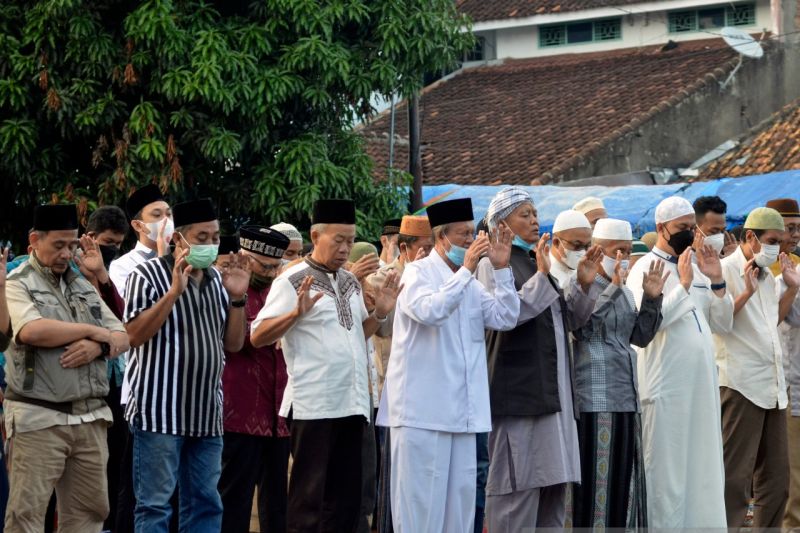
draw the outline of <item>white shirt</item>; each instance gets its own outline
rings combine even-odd
[[[720,386],[728,387],[739,392],[756,405],[764,409],[786,408],[788,402],[780,337],[778,331],[779,300],[777,295],[775,279],[768,269],[763,269],[765,275],[758,282],[758,288],[734,317],[734,325],[729,333],[715,336],[716,348],[716,359],[719,369]],[[747,261],[740,246],[735,252],[722,260],[722,269],[728,292],[735,299],[746,290],[744,271]]]
[[[286,417],[291,413],[294,419],[309,420],[344,417],[358,415],[370,419],[370,406],[367,345],[362,324],[368,317],[361,286],[353,275],[341,269],[335,276],[312,267],[305,260],[290,268],[275,279],[264,306],[252,324],[252,331],[256,330],[263,320],[284,315],[297,307],[297,289],[307,276],[315,277],[309,294],[312,298],[321,291],[325,295],[287,331],[281,341],[288,374],[288,381],[279,415]]]
[[[406,265],[400,284],[405,286],[398,299],[395,313],[391,352],[377,421],[378,425],[393,427],[399,426],[447,432],[488,432],[491,428],[488,376],[484,329],[509,330],[516,326],[520,305],[510,268],[494,270],[496,288],[493,296],[463,267],[454,273],[437,251],[425,258]]]
[[[786,379],[790,392],[800,390],[800,295],[795,300],[786,318],[778,327],[783,353],[783,366]],[[800,393],[795,392],[791,394],[790,405],[793,416],[800,416]],[[779,302],[788,288],[783,280],[783,276],[779,275],[776,279],[776,291]],[[800,264],[796,269],[800,273]]]
[[[138,242],[132,250],[115,260],[111,262],[109,269],[109,277],[121,297],[125,300],[127,280],[130,274],[138,265],[156,256],[155,252],[140,242]]]

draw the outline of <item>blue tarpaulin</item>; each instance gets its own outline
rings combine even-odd
[[[700,196],[719,195],[728,205],[727,217],[729,228],[743,223],[748,213],[756,207],[762,206],[770,199],[790,197],[800,200],[800,170],[782,172],[739,178],[725,178],[714,181],[665,185],[604,187],[600,186],[577,187],[539,186],[524,187],[532,196],[539,213],[540,233],[550,232],[555,218],[559,212],[568,209],[578,201],[589,196],[596,196],[603,200],[610,216],[631,222],[636,236],[655,230],[654,211],[659,202],[668,196],[679,195],[692,202]],[[493,197],[504,186],[475,186],[440,185],[423,187],[424,202],[450,191],[457,190],[446,199],[471,198],[476,219],[483,218]]]

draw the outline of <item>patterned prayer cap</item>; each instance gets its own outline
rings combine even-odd
[[[499,222],[505,219],[520,205],[526,202],[534,203],[532,197],[524,188],[517,186],[511,186],[503,189],[497,193],[490,203],[485,219],[489,228],[493,229],[497,226]]]

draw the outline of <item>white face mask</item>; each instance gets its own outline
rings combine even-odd
[[[164,219],[160,220],[155,222],[145,223],[146,227],[150,230],[148,237],[151,241],[158,242],[158,234]],[[167,242],[170,242],[174,233],[174,224],[173,219],[169,216],[164,231],[164,237]]]
[[[713,248],[718,255],[720,255],[724,246],[724,241],[725,237],[723,233],[712,235],[704,238],[704,244],[709,246]]]
[[[586,254],[585,250],[576,251],[572,250],[564,249],[565,254],[564,255],[563,262],[571,269],[576,269],[580,261]]]
[[[767,268],[774,264],[778,259],[780,252],[780,245],[774,244],[776,245],[765,244],[761,243],[761,249],[755,256],[755,264],[762,268]]]
[[[608,277],[613,279],[615,271],[616,263],[616,259],[608,256],[604,255],[602,262],[602,266],[605,272]],[[620,266],[623,274],[628,270],[629,266],[629,260],[625,259],[620,261]]]

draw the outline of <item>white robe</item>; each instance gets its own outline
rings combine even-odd
[[[731,329],[733,322],[733,299],[727,293],[721,299],[710,290],[710,281],[694,266],[694,279],[688,294],[681,285],[676,264],[666,261],[665,271],[671,272],[664,288],[663,321],[653,341],[644,349],[638,348],[638,378],[642,410],[644,455],[647,491],[649,526],[655,528],[677,528],[726,527],[724,492],[724,472],[719,389],[712,332],[722,334]],[[668,255],[660,250],[645,255],[633,266],[626,284],[633,291],[638,308],[643,297],[642,280],[652,261]]]

